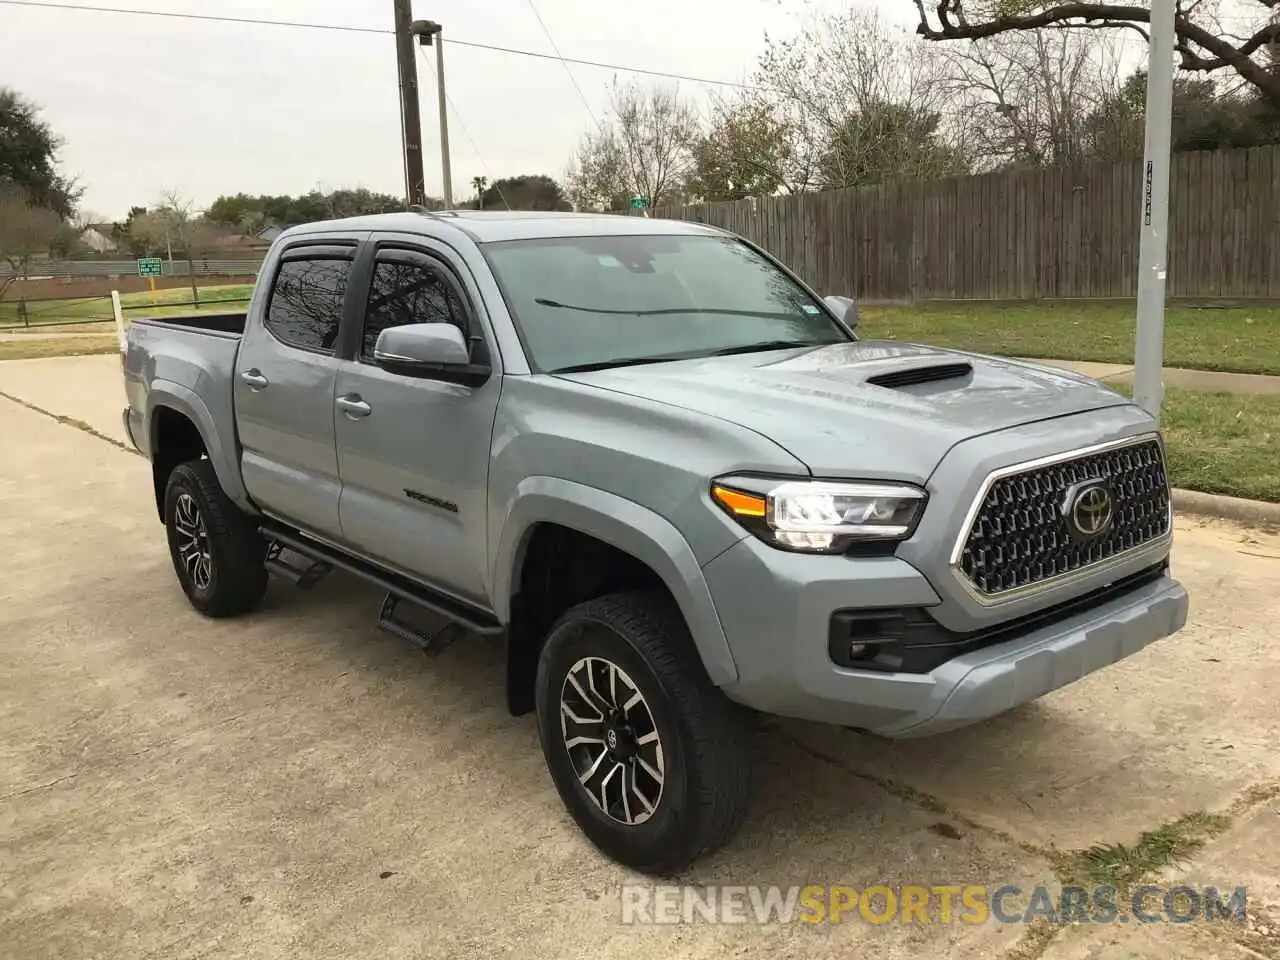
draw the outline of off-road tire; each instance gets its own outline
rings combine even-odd
[[[552,627],[539,659],[536,688],[536,709],[541,745],[552,779],[569,812],[592,843],[610,858],[645,874],[670,875],[726,843],[739,827],[748,808],[751,776],[751,725],[749,713],[725,697],[708,678],[682,616],[671,598],[661,590],[610,594],[570,608]],[[572,760],[561,721],[562,695],[570,671],[585,658],[602,658],[622,668],[642,695],[660,737],[666,773],[654,812],[642,823],[626,823],[612,817],[587,793]]]
[[[229,617],[249,612],[257,606],[265,593],[268,577],[265,565],[265,545],[256,525],[222,491],[211,463],[207,459],[182,463],[172,471],[166,483],[164,502],[164,516],[170,552],[176,575],[192,606],[204,615],[215,618]],[[208,584],[197,584],[182,557],[180,542],[185,541],[176,517],[180,501],[188,496],[198,510],[206,536],[203,541],[210,558]]]

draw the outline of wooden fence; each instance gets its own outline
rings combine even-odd
[[[774,253],[823,293],[892,300],[961,299],[1118,298],[1135,297],[1143,189],[1142,162],[1097,164],[1070,169],[1022,170],[937,181],[906,181],[824,192],[657,209],[653,215],[710,223],[740,233]],[[1171,297],[1212,298],[1280,297],[1280,146],[1180,153],[1173,157],[1170,184],[1170,230],[1167,294]]]

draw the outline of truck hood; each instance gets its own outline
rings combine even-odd
[[[814,475],[829,477],[875,477],[923,483],[955,443],[983,434],[1076,413],[1128,404],[1129,399],[1085,376],[1016,360],[991,357],[909,343],[865,340],[825,346],[643,365],[563,375],[576,382],[701,412],[739,425],[770,438],[806,465]]]

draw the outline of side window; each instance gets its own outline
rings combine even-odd
[[[334,258],[291,259],[282,263],[275,279],[267,311],[266,326],[275,337],[288,345],[313,351],[332,352],[336,344],[342,312],[344,295],[351,267],[351,260]]]
[[[365,317],[361,347],[361,358],[372,359],[378,335],[385,329],[412,323],[453,323],[467,336],[469,332],[466,310],[451,285],[439,269],[422,260],[397,259],[379,260],[375,265]]]

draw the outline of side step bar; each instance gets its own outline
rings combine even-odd
[[[408,642],[426,653],[436,655],[451,644],[456,637],[460,629],[456,623],[450,622],[432,634],[427,634],[396,617],[396,608],[403,600],[388,591],[381,605],[378,616],[377,625],[379,629]]]
[[[498,636],[504,634],[504,628],[495,618],[466,604],[427,588],[393,572],[387,571],[306,537],[268,522],[262,525],[262,532],[265,539],[283,546],[319,564],[344,570],[384,589],[389,596],[383,605],[383,614],[390,614],[391,632],[404,637],[403,631],[417,633],[394,618],[394,603],[387,609],[392,598],[421,607],[475,633],[486,636]],[[379,626],[388,620],[388,616],[380,615]]]

